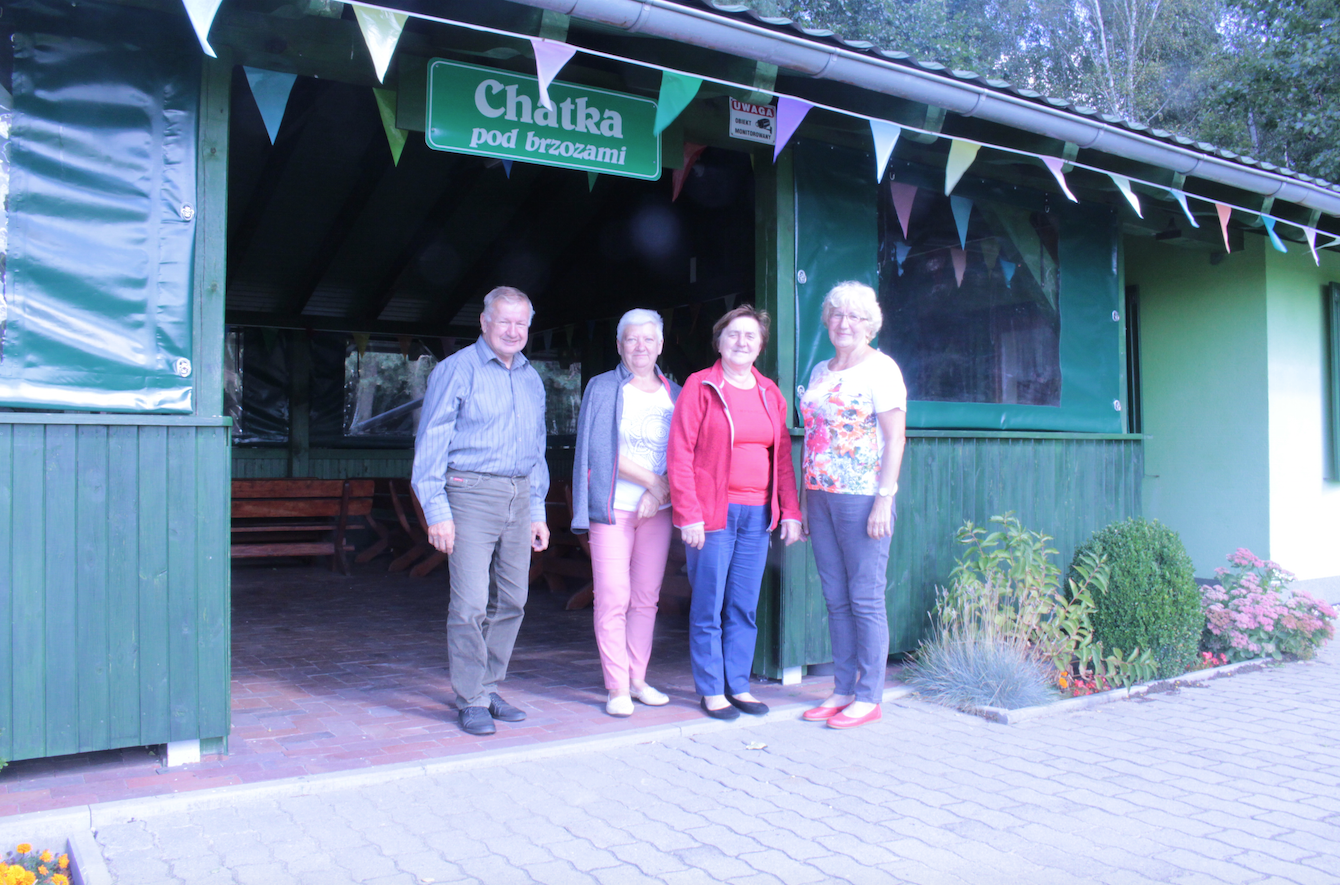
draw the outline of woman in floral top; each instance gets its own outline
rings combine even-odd
[[[813,368],[808,387],[800,390],[800,407],[806,429],[801,498],[804,531],[810,536],[828,612],[834,663],[834,691],[821,705],[804,713],[805,720],[826,721],[830,727],[849,728],[879,719],[889,642],[885,600],[886,572],[895,513],[894,500],[905,441],[906,389],[897,363],[871,345],[883,322],[875,291],[861,283],[843,282],[833,288],[823,302],[822,319],[837,355]]]

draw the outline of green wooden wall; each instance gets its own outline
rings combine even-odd
[[[1026,527],[1052,535],[1062,569],[1067,566],[1075,548],[1096,530],[1112,522],[1141,513],[1142,445],[1139,436],[909,431],[897,502],[897,517],[888,573],[887,601],[892,653],[912,651],[926,634],[937,585],[945,585],[958,553],[953,534],[966,519],[984,525],[990,516],[1014,510]],[[826,611],[808,543],[777,550],[772,589],[764,592],[759,611],[760,635],[755,670],[776,679],[784,668],[831,661]],[[799,470],[800,438],[792,445]]]
[[[220,420],[169,419],[135,418],[135,423],[110,423],[110,416],[4,414],[0,416],[0,576],[9,592],[0,595],[1,616],[8,627],[0,636],[0,756],[14,760],[189,739],[226,737],[229,729],[229,608],[228,507],[228,430]]]

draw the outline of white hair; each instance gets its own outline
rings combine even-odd
[[[883,318],[876,292],[869,286],[856,281],[845,281],[837,284],[829,291],[822,304],[821,321],[826,324],[833,311],[839,307],[846,308],[866,318],[865,329],[869,340],[874,340],[882,326]]]
[[[484,296],[484,305],[482,316],[492,318],[492,306],[499,300],[512,303],[525,303],[529,310],[531,322],[533,321],[535,310],[528,296],[520,290],[509,286],[498,286]]]
[[[626,312],[619,321],[616,328],[616,341],[622,341],[624,332],[628,326],[647,324],[654,324],[659,339],[663,344],[664,340],[663,320],[660,314],[653,310],[642,308],[636,308]]]

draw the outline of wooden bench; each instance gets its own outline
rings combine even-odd
[[[349,574],[347,556],[354,548],[344,540],[347,530],[364,528],[350,524],[350,517],[367,517],[372,511],[374,480],[325,480],[306,478],[232,480],[232,533],[231,556],[238,559],[283,556],[332,556],[332,569]]]

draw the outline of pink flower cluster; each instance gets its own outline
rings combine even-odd
[[[1216,569],[1221,583],[1202,587],[1202,601],[1207,621],[1201,644],[1206,651],[1225,655],[1233,662],[1259,656],[1311,658],[1322,645],[1334,635],[1335,609],[1304,592],[1291,590],[1288,586],[1295,576],[1273,561],[1263,561],[1243,547],[1227,557],[1232,568]]]

